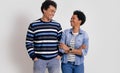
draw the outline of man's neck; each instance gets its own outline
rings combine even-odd
[[[43,16],[41,19],[43,22],[50,22],[51,20]]]

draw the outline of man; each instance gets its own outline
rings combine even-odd
[[[62,31],[61,33],[61,31],[62,29],[60,24],[52,19],[55,13],[57,8],[57,4],[54,1],[50,0],[46,0],[42,3],[41,10],[43,14],[43,16],[39,19],[34,22],[32,22],[29,26],[26,38],[26,47],[29,55],[32,59],[34,62],[34,73],[45,73],[46,68],[48,68],[48,72],[51,73],[58,73],[60,72],[59,68],[60,70],[60,65],[59,60],[60,62],[60,55],[61,57],[62,53],[60,53],[58,49],[59,49],[58,46],[59,41],[61,38]]]

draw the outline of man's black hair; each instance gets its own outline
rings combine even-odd
[[[55,2],[51,0],[46,0],[42,3],[41,10],[43,14],[43,9],[47,10],[48,9],[50,5],[56,8],[57,8],[57,6],[56,2]]]

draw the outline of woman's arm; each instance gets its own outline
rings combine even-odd
[[[84,45],[82,45],[77,49],[72,49],[68,52],[70,53],[78,55],[82,55],[82,50],[86,48],[86,45],[82,44]]]

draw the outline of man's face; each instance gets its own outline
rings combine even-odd
[[[43,9],[43,13],[46,18],[50,20],[52,19],[56,11],[56,8],[51,5],[50,5],[48,9],[47,10]]]

